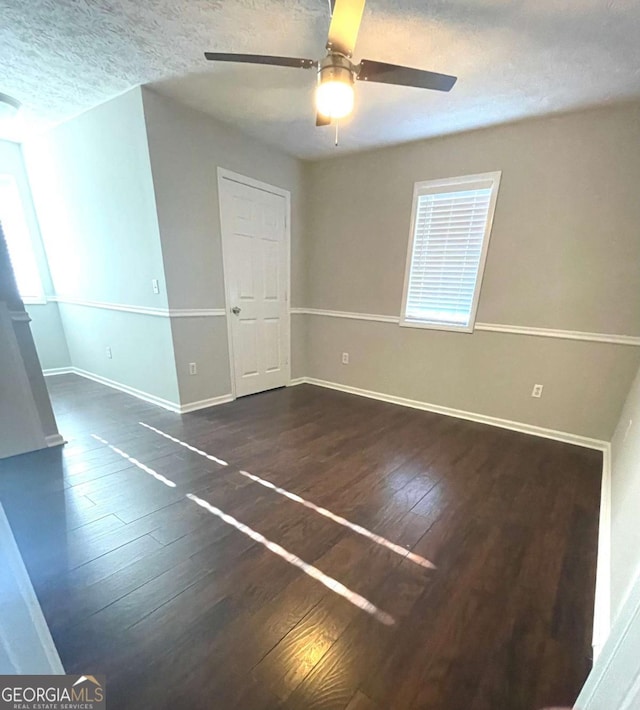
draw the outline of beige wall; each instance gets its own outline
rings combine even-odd
[[[217,168],[221,167],[290,191],[291,195],[291,300],[293,305],[302,305],[305,286],[303,242],[301,238],[303,227],[303,171],[301,162],[199,112],[149,90],[143,89],[144,108],[170,308],[225,308],[218,195]],[[191,402],[230,393],[231,389],[226,325],[224,317],[204,318],[171,320],[181,402]],[[293,350],[292,372],[300,371],[299,355],[301,348],[297,346]],[[198,376],[188,375],[188,362],[198,362]],[[293,332],[291,341],[299,343],[299,335]]]
[[[306,376],[308,368],[308,351],[309,331],[306,316],[299,314],[292,314],[291,319],[291,362],[292,360],[291,377],[294,380]]]
[[[436,405],[598,439],[607,438],[610,423],[616,421],[630,381],[638,365],[638,348],[610,346],[606,344],[478,331],[472,335],[442,331],[402,328],[394,324],[351,320],[314,315],[306,316],[308,331],[307,375],[319,379]],[[545,389],[542,399],[531,398],[530,394],[533,383],[544,383]],[[350,365],[341,365],[341,352],[350,352]]]
[[[171,326],[181,403],[185,404],[231,394],[231,376],[229,362],[226,321],[224,317],[197,317],[195,318],[171,318]],[[198,372],[196,376],[189,375],[189,362],[197,363]]]
[[[637,233],[640,222],[640,105],[627,105],[526,122],[306,164],[307,194],[307,308],[399,316],[413,189],[416,181],[498,170],[503,173],[478,311],[478,322],[640,336],[640,240]],[[306,316],[309,333],[308,376],[582,435],[610,440],[625,395],[640,360],[640,348],[484,332],[468,334],[406,329],[393,324]],[[529,393],[534,383],[545,384],[543,399],[532,401]],[[338,365],[341,351],[357,351],[349,366]]]

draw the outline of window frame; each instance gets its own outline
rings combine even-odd
[[[18,294],[22,302],[26,305],[45,305],[47,301],[41,270],[41,267],[34,239],[33,230],[32,226],[27,215],[27,209],[18,179],[13,173],[5,171],[0,171],[0,180],[5,180],[11,184],[17,196],[20,211],[23,218],[29,245],[35,268],[38,279],[39,291],[38,295],[24,296],[20,291],[19,284],[16,283],[18,290]],[[5,230],[5,236],[6,246],[11,261],[11,250],[9,246],[9,238]]]
[[[411,220],[404,276],[403,293],[399,325],[405,327],[468,333],[474,332],[477,311],[493,224],[495,210],[502,172],[500,171],[491,172],[418,182],[414,184]],[[482,249],[479,262],[472,304],[467,325],[457,326],[451,323],[442,323],[407,318],[406,313],[413,255],[418,204],[419,197],[426,194],[435,194],[450,191],[454,188],[458,188],[462,191],[480,183],[491,183],[491,193],[484,231]]]

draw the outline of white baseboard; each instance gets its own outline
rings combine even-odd
[[[412,408],[422,410],[495,426],[502,428],[598,450],[605,452],[605,460],[610,444],[606,441],[537,426],[443,406],[365,389],[350,386],[309,377],[300,377],[290,380],[289,387],[306,383]],[[126,393],[179,414],[187,413],[233,401],[233,394],[228,394],[183,404],[176,403],[76,367],[44,370],[46,377],[61,374],[75,374]]]
[[[183,414],[233,401],[233,395],[229,394],[207,399],[181,404],[168,400],[85,370],[75,367],[43,370],[45,376],[52,376],[66,374],[74,374],[125,393],[178,414]]]
[[[610,445],[607,441],[582,436],[566,432],[554,430],[525,423],[503,419],[487,415],[452,408],[370,390],[350,386],[309,377],[292,379],[291,385],[306,383],[399,405],[499,427],[510,430],[533,435],[602,451],[606,451]]]
[[[52,434],[54,435],[49,435],[45,437],[45,442],[46,440],[47,447],[53,447],[60,446],[66,443],[64,437],[60,434]]]
[[[72,372],[85,378],[107,386],[138,398],[149,403],[159,406],[174,412],[179,413],[180,405],[176,403],[138,389],[82,369],[74,367]]]
[[[611,598],[610,594],[611,572],[611,448],[610,443],[603,452],[603,462],[598,542],[595,600],[592,645],[594,662],[598,657],[609,635],[611,624]]]
[[[180,406],[179,411],[180,414],[184,414],[230,402],[235,400],[233,394],[229,393],[229,394],[193,402]]]

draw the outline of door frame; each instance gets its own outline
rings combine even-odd
[[[217,175],[220,232],[223,262],[223,273],[225,304],[225,316],[227,327],[228,350],[229,358],[229,369],[232,398],[237,399],[235,380],[235,361],[231,318],[230,317],[229,274],[230,250],[226,243],[229,236],[225,236],[222,216],[223,198],[224,192],[223,185],[226,180],[264,191],[284,198],[285,204],[285,228],[284,240],[286,273],[285,278],[285,300],[286,312],[284,321],[285,329],[284,341],[285,349],[285,376],[287,385],[291,384],[291,300],[290,296],[291,274],[291,193],[287,190],[255,179],[218,166]]]

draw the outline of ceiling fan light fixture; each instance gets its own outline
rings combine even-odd
[[[0,119],[10,119],[15,117],[21,107],[21,103],[16,99],[4,93],[0,92]]]
[[[354,75],[351,63],[346,57],[334,54],[327,57],[322,63],[318,72],[318,84],[316,90],[316,106],[318,113],[328,118],[335,119],[344,118],[353,111],[354,103]]]
[[[354,109],[354,86],[356,81],[411,87],[449,92],[457,81],[455,76],[399,65],[365,59],[355,64],[352,59],[366,0],[330,0],[331,19],[326,47],[328,53],[320,62],[309,58],[217,52],[205,52],[205,58],[210,61],[244,63],[306,69],[318,68],[315,101],[317,111],[315,125],[320,127],[329,125],[332,121],[347,117]],[[338,132],[336,123],[336,146]]]
[[[316,92],[316,104],[318,112],[327,118],[336,119],[344,118],[352,112],[354,104],[354,90],[352,85],[341,81],[328,81],[318,85]]]

